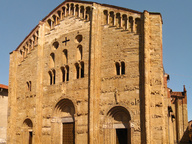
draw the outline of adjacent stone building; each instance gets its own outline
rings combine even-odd
[[[190,120],[188,124],[189,136],[190,141],[192,144],[192,120],[191,121]]]
[[[182,93],[181,99],[184,109],[180,110],[180,94],[177,103],[173,100],[175,95],[167,86],[168,75],[164,73],[162,58],[162,18],[160,13],[155,13],[146,11],[142,12],[132,10],[125,8],[92,2],[67,0],[57,7],[42,20],[10,55],[9,92],[9,104],[8,129],[7,138],[8,144],[64,144],[68,143],[85,144],[140,144],[138,143],[147,144],[152,143],[162,144],[180,142],[187,127],[186,123],[187,119],[187,110],[186,93]],[[175,125],[183,123],[182,128]]]
[[[8,101],[8,86],[1,84],[0,85],[0,144],[4,144],[6,143],[6,139],[7,123],[7,117]]]

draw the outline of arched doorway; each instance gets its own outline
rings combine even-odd
[[[23,132],[22,136],[23,134],[22,138],[23,136],[23,144],[32,144],[33,142],[33,124],[31,120],[29,119],[25,119],[23,123],[23,129],[22,127]]]
[[[131,118],[129,113],[127,109],[121,106],[116,106],[109,110],[109,112],[108,112],[105,120],[104,131],[104,138],[105,144],[131,144],[131,133],[130,122]]]
[[[52,120],[52,132],[53,130],[52,137],[52,143],[57,144],[75,144],[75,119],[74,115],[75,113],[75,109],[72,101],[68,99],[61,99],[56,105],[54,109]]]

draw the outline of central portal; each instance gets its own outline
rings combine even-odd
[[[116,144],[127,144],[127,129],[116,129]]]
[[[75,136],[74,131],[75,133],[74,128],[74,122],[70,123],[63,123],[63,143],[61,144],[72,144],[76,143],[74,142],[75,140]]]
[[[54,110],[52,120],[53,118],[52,127],[53,132],[52,135],[52,142],[50,143],[57,144],[75,144],[76,139],[75,138],[75,124],[75,108],[72,101],[68,99],[60,99],[62,100],[58,101],[56,105]]]

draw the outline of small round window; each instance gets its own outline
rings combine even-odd
[[[77,35],[75,39],[77,43],[80,43],[83,39],[82,35]]]
[[[59,46],[59,43],[58,42],[54,42],[53,45],[53,46],[56,50]]]

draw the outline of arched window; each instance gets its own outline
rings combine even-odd
[[[84,19],[84,7],[82,5],[80,8],[80,18],[83,19]]]
[[[122,26],[125,31],[127,28],[127,15],[123,15]]]
[[[64,67],[61,67],[62,78],[62,82],[65,82],[65,71]]]
[[[121,63],[117,62],[115,63],[116,69],[116,75],[124,75],[125,73],[125,63],[122,61]]]
[[[121,26],[121,20],[120,13],[117,13],[116,16],[116,24],[117,28],[120,28]]]
[[[29,81],[29,91],[31,91],[32,85],[31,81]]]
[[[50,71],[48,72],[50,81],[50,85],[52,85],[52,72]]]
[[[50,68],[53,68],[55,63],[55,55],[56,54],[52,53],[50,55]]]
[[[61,19],[62,21],[62,14],[60,10],[57,12],[58,16],[58,25],[60,22]]]
[[[66,7],[62,7],[62,20],[66,15]]]
[[[76,70],[76,78],[79,79],[79,64],[77,63],[75,64]]]
[[[74,4],[71,4],[71,15],[74,16],[75,15],[74,10]]]
[[[135,24],[136,34],[140,34],[141,28],[141,20],[138,18],[135,19]]]
[[[30,85],[28,81],[27,83],[27,91],[29,91],[29,90]]]
[[[90,7],[86,7],[86,16],[85,17],[86,21],[89,21],[90,19],[91,14]]]
[[[84,78],[84,62],[82,62],[80,63],[81,67],[81,78]]]
[[[109,24],[110,26],[114,26],[114,12],[110,12],[109,17]]]
[[[129,31],[132,32],[133,32],[133,17],[129,17]]]
[[[125,74],[125,63],[123,62],[121,62],[121,73],[122,75]]]
[[[69,81],[69,66],[66,66],[66,70],[67,72],[66,77],[66,81]]]
[[[53,27],[57,25],[57,18],[54,14],[53,16],[53,21],[54,19],[53,23]]]
[[[108,24],[108,11],[106,10],[104,10],[103,14],[104,12],[104,19],[103,20],[105,25]]]
[[[79,5],[74,6],[76,7],[75,13],[75,17],[79,17]]]
[[[52,23],[51,19],[48,19],[47,23],[48,23],[50,29],[52,29]]]
[[[69,80],[69,66],[68,65],[64,67],[61,67],[61,71],[62,77],[61,78],[62,82],[70,81]]]
[[[80,44],[77,48],[77,60],[82,60],[82,50],[83,52],[82,47]]]
[[[70,9],[69,4],[67,4],[66,15],[67,16],[71,15],[70,14]]]
[[[64,49],[63,52],[64,56],[63,54],[63,58],[64,64],[67,64],[68,62],[68,53],[67,49]]]
[[[117,62],[115,63],[116,67],[116,74],[119,75],[120,75],[120,64]]]
[[[55,84],[56,80],[56,71],[54,70],[52,70],[53,78],[53,84]]]

